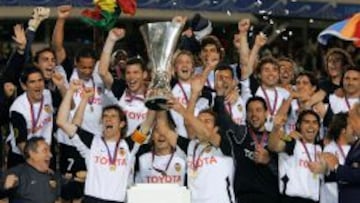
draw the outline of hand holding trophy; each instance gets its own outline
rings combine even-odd
[[[163,110],[167,109],[167,99],[170,98],[171,94],[170,82],[171,78],[171,62],[173,54],[184,24],[185,20],[174,20],[171,22],[163,22],[149,23],[141,26],[140,30],[143,36],[150,62],[150,66],[152,69],[151,73],[152,79],[149,86],[146,96],[145,104],[149,109],[156,110]]]

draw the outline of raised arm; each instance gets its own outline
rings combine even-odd
[[[286,122],[287,118],[286,114],[276,114],[275,118],[274,119],[274,126],[271,133],[270,134],[268,144],[269,151],[270,150],[274,152],[284,152],[286,148],[286,143],[283,139],[285,134],[282,128]]]
[[[259,33],[256,37],[255,39],[255,43],[251,50],[247,67],[241,70],[242,76],[241,80],[247,79],[254,71],[255,73],[255,65],[258,59],[258,57],[260,50],[267,42],[267,38],[263,33]]]
[[[72,100],[73,98],[73,94],[79,89],[80,89],[82,84],[80,80],[73,80],[70,84],[70,86],[65,95],[59,108],[57,118],[57,122],[56,122],[59,128],[60,128],[67,134],[71,137],[74,135],[77,129],[77,126],[70,121],[68,120],[70,113]]]
[[[239,54],[239,63],[241,64],[241,68],[243,66],[247,66],[250,54],[250,50],[247,37],[248,36],[248,32],[250,25],[250,19],[242,19],[238,24],[238,34],[235,34],[234,37],[233,43]]]
[[[121,39],[125,36],[125,30],[120,28],[115,28],[111,30],[110,30],[108,34],[108,36],[105,42],[102,53],[100,58],[99,67],[99,74],[103,81],[107,89],[111,89],[111,87],[114,81],[113,77],[109,70],[110,63],[111,59],[111,54],[115,45],[116,41],[120,40]]]
[[[93,99],[94,95],[94,91],[92,87],[85,87],[83,90],[83,92],[80,103],[77,108],[73,118],[72,121],[72,123],[78,126],[81,126],[84,116],[84,113],[89,100]]]
[[[57,10],[57,15],[58,15],[57,19],[53,33],[52,40],[52,45],[54,49],[56,54],[57,64],[62,64],[62,63],[66,58],[66,52],[63,44],[64,40],[64,28],[66,20],[70,15],[72,9],[72,5],[62,5],[64,6],[59,6]]]

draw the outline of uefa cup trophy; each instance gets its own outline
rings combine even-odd
[[[148,90],[146,94],[145,104],[149,109],[156,110],[162,110],[166,109],[166,104],[167,100],[171,95],[170,81],[171,79],[171,62],[173,54],[175,48],[180,34],[184,24],[172,22],[158,22],[156,23],[149,23],[141,26],[140,29],[145,42],[150,63],[150,67],[152,68],[151,75],[151,81]]]

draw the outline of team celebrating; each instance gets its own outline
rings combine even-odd
[[[12,202],[28,202],[45,203],[56,202],[123,203],[127,200],[126,191],[136,183],[176,184],[187,187],[191,194],[191,203],[354,203],[359,201],[360,181],[360,67],[355,65],[350,55],[341,48],[331,48],[324,57],[326,75],[321,80],[312,73],[298,70],[297,65],[291,58],[260,57],[260,51],[268,42],[266,35],[260,32],[253,42],[247,41],[251,24],[249,19],[240,20],[233,42],[236,52],[236,63],[224,63],[225,51],[219,39],[209,33],[197,33],[189,28],[183,31],[178,47],[173,56],[171,66],[171,93],[163,110],[151,110],[145,104],[149,81],[153,76],[146,62],[139,57],[128,57],[126,51],[115,49],[115,44],[124,38],[127,31],[123,28],[114,28],[109,31],[98,59],[95,50],[88,48],[80,48],[72,59],[64,47],[65,25],[73,9],[67,5],[57,7],[57,17],[50,46],[40,50],[32,57],[31,48],[38,27],[49,15],[50,9],[39,7],[35,9],[26,29],[20,24],[14,26],[15,51],[8,60],[2,81],[1,113],[7,146],[7,170],[2,178],[0,196]],[[187,18],[176,16],[172,22],[185,24]],[[199,54],[183,44],[199,45]]]

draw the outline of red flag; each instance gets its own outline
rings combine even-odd
[[[136,12],[137,5],[136,0],[117,0],[118,4],[120,7],[122,11],[123,12],[127,14],[134,15]]]

